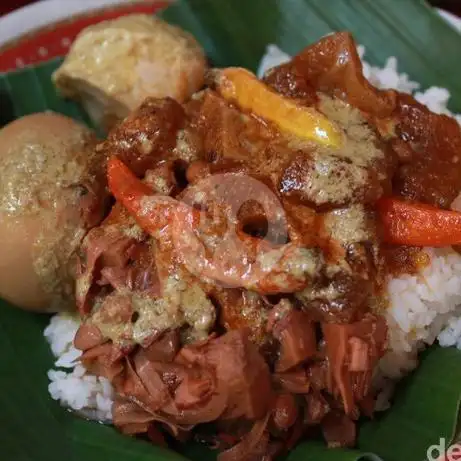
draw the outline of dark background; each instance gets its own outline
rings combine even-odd
[[[429,0],[432,5],[443,8],[460,16],[461,16],[461,0]],[[34,2],[34,0],[0,0],[0,16],[15,9],[28,4]],[[61,1],[67,1],[63,0]]]
[[[442,8],[455,14],[459,16],[461,16],[461,0],[429,0],[429,4],[430,3],[434,6]]]

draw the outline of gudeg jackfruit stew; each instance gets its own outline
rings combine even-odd
[[[304,439],[321,435],[330,447],[355,447],[358,417],[373,417],[386,379],[397,379],[403,372],[402,360],[415,360],[419,345],[400,346],[408,332],[395,320],[396,302],[391,292],[403,276],[435,271],[435,264],[455,265],[461,238],[461,213],[455,209],[461,186],[461,133],[459,124],[449,116],[435,114],[408,94],[375,88],[364,76],[355,43],[349,33],[332,33],[288,61],[267,71],[262,79],[242,68],[207,69],[203,53],[192,37],[182,32],[177,36],[198,54],[193,69],[195,84],[172,89],[166,84],[153,96],[144,90],[136,108],[108,114],[113,128],[101,143],[89,130],[58,114],[36,114],[16,121],[0,130],[2,175],[9,180],[0,182],[0,241],[19,250],[0,265],[0,296],[21,307],[38,311],[60,311],[44,334],[52,338],[59,318],[67,322],[78,312],[73,349],[80,375],[95,375],[106,388],[104,417],[84,411],[87,403],[68,403],[88,417],[112,422],[123,434],[145,436],[157,444],[197,439],[220,451],[219,461],[275,459]],[[73,80],[69,70],[87,65],[79,40],[54,79],[71,97],[87,99],[89,86],[112,99],[116,97],[103,81],[85,82],[85,71]],[[49,391],[60,400],[59,376],[55,371]],[[182,81],[188,81],[188,66],[177,65]],[[160,30],[174,40],[174,30],[162,25]],[[127,38],[117,30],[117,46]],[[20,284],[14,281],[19,270],[24,274]],[[149,26],[139,18],[144,36]],[[109,37],[96,42],[111,45]],[[23,291],[24,279],[31,289]]]

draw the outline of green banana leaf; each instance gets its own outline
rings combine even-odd
[[[435,85],[447,87],[452,94],[451,109],[461,112],[461,37],[420,0],[181,0],[162,13],[164,18],[191,31],[204,46],[213,64],[218,66],[239,65],[255,70],[267,44],[276,43],[287,53],[294,53],[332,30],[350,30],[359,42],[367,46],[367,61],[381,66],[389,55],[398,56],[400,68],[425,87]],[[73,461],[179,461],[186,458],[195,461],[213,461],[217,455],[199,444],[189,444],[181,448],[181,454],[155,447],[143,441],[122,436],[110,427],[83,420],[62,408],[48,396],[47,370],[53,366],[53,358],[43,337],[43,330],[50,318],[19,311],[0,301],[0,459],[15,461],[50,461],[67,459]],[[457,433],[459,406],[461,394],[461,351],[432,347],[421,356],[421,367],[400,385],[392,409],[374,420],[361,423],[358,450],[329,450],[319,441],[304,442],[287,456],[287,461],[356,461],[360,460],[419,461],[425,459],[427,449],[445,437],[448,446]],[[7,75],[0,75],[0,125],[23,115],[44,110],[60,112],[86,123],[90,120],[79,106],[63,99],[55,92],[50,76],[61,60],[54,61]]]
[[[295,54],[312,42],[333,31],[349,30],[358,42],[367,48],[366,60],[375,65],[383,65],[389,56],[397,56],[401,70],[426,87],[436,85],[448,88],[453,98],[451,107],[454,112],[461,112],[461,51],[459,34],[434,12],[424,0],[191,0],[179,0],[162,14],[163,18],[192,32],[205,48],[213,64],[218,67],[237,65],[256,70],[267,43],[273,43],[289,54]]]

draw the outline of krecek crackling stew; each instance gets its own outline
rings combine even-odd
[[[390,277],[416,272],[429,263],[421,247],[447,247],[461,243],[461,214],[449,209],[461,189],[461,170],[458,166],[461,138],[459,125],[447,116],[433,114],[407,94],[373,88],[364,77],[354,41],[348,33],[336,33],[303,50],[288,63],[270,70],[261,81],[244,68],[206,70],[205,86],[181,103],[172,98],[148,98],[98,144],[88,130],[56,114],[35,115],[15,122],[0,131],[2,180],[0,194],[2,263],[0,275],[0,295],[18,306],[40,310],[77,308],[82,320],[74,345],[83,352],[81,363],[93,373],[108,378],[115,389],[113,424],[124,434],[148,436],[155,444],[167,445],[172,437],[184,442],[195,437],[220,451],[220,461],[273,459],[320,430],[329,446],[355,446],[358,417],[373,415],[376,395],[372,386],[373,372],[387,349],[386,284]]]

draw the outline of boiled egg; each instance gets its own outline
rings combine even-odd
[[[29,115],[12,122],[0,130],[0,298],[22,308],[38,311],[59,311],[74,308],[74,282],[76,266],[76,253],[82,240],[90,228],[98,224],[104,215],[107,194],[104,182],[103,159],[99,159],[94,147],[97,141],[91,130],[67,117],[50,112]]]

